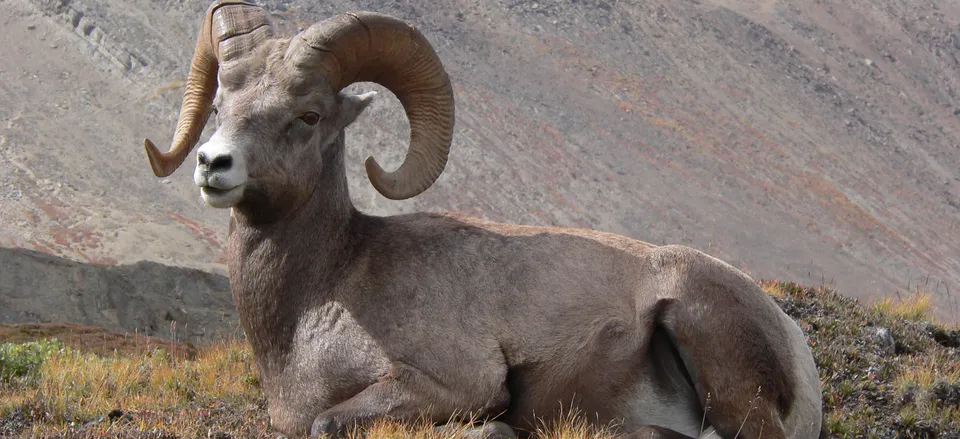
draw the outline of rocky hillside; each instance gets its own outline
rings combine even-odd
[[[651,0],[478,1],[264,0],[280,29],[288,33],[339,12],[361,9],[382,11],[416,23],[434,44],[454,80],[458,117],[453,151],[446,172],[431,190],[412,200],[395,203],[377,195],[362,175],[362,158],[372,153],[388,168],[399,163],[407,128],[400,105],[387,91],[348,133],[351,191],[359,209],[379,214],[425,210],[453,210],[501,221],[599,228],[657,243],[685,243],[722,258],[758,277],[831,284],[852,297],[868,298],[921,287],[933,291],[941,319],[960,319],[960,188],[960,3],[911,0],[866,0],[852,4],[835,0]],[[152,176],[140,145],[145,136],[164,146],[172,135],[195,36],[206,1],[0,0],[0,31],[8,43],[0,46],[0,87],[0,247],[29,249],[78,261],[110,265],[145,260],[212,271],[220,268],[227,213],[202,207],[187,165],[164,181]]]
[[[65,322],[102,327],[108,330],[196,342],[228,336],[240,331],[226,276],[197,270],[168,266],[149,261],[142,261],[135,264],[112,266],[77,262],[29,250],[0,248],[0,323]]]

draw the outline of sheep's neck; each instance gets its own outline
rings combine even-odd
[[[261,368],[281,368],[290,347],[298,316],[298,310],[303,309],[305,302],[322,302],[331,290],[330,281],[337,270],[349,257],[352,246],[351,220],[359,214],[352,204],[346,191],[346,177],[340,173],[320,179],[319,186],[294,212],[279,221],[263,223],[241,210],[235,210],[236,226],[228,241],[228,261],[232,291],[243,327],[258,359],[274,364],[261,364]]]

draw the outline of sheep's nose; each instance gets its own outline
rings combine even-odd
[[[207,167],[210,172],[213,172],[227,170],[232,166],[233,160],[229,154],[218,154],[211,159],[207,153],[199,152],[197,156],[199,164]]]

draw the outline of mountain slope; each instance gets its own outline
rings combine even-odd
[[[0,249],[0,323],[65,322],[100,327],[113,331],[187,341],[194,343],[231,336],[241,331],[229,290],[229,282],[226,277],[197,270],[183,269],[145,261],[130,265],[110,266],[76,262],[24,249]]]
[[[457,128],[449,166],[434,188],[415,199],[397,203],[376,195],[362,173],[362,158],[373,153],[387,168],[399,164],[408,129],[397,99],[374,84],[354,86],[384,93],[348,132],[348,163],[354,200],[360,209],[380,214],[425,210],[454,210],[498,221],[592,227],[659,243],[683,243],[709,252],[761,278],[830,283],[861,299],[913,288],[920,282],[939,299],[939,318],[960,319],[960,309],[951,292],[960,286],[960,5],[907,0],[868,0],[853,6],[835,0],[763,1],[688,0],[535,2],[442,0],[309,2],[264,0],[280,29],[289,33],[336,13],[359,9],[382,11],[416,23],[432,41],[452,76],[457,98]],[[227,213],[203,207],[191,182],[192,160],[163,183],[150,174],[141,146],[143,136],[165,145],[172,135],[196,31],[206,2],[78,0],[2,0],[2,28],[11,44],[0,49],[0,58],[13,60],[0,70],[0,176],[6,189],[0,204],[9,226],[0,231],[0,243],[95,262],[132,262],[143,259],[218,271]]]

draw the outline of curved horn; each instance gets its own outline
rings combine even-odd
[[[202,20],[186,85],[176,130],[170,151],[163,153],[148,139],[144,139],[144,147],[154,174],[159,177],[165,177],[173,173],[181,164],[196,144],[209,116],[209,109],[217,89],[217,74],[220,64],[243,56],[265,39],[272,37],[272,29],[262,8],[241,0],[218,0],[208,8]]]
[[[298,66],[323,70],[336,93],[354,82],[368,81],[377,83],[387,88],[399,99],[405,110],[410,126],[409,146],[404,161],[396,171],[385,172],[371,155],[364,161],[368,177],[374,187],[387,198],[398,200],[409,198],[421,193],[431,186],[441,174],[446,164],[452,138],[455,112],[452,88],[447,74],[439,58],[426,38],[414,27],[396,18],[387,15],[369,12],[358,12],[343,14],[317,23],[295,37],[287,53]]]

